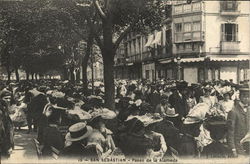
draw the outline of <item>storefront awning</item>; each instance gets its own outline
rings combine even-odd
[[[152,33],[150,36],[149,34],[148,40],[144,47],[151,47],[152,45],[152,43],[154,39],[154,35]]]
[[[208,56],[210,59],[210,61],[248,61],[250,59],[249,55],[232,55],[234,56],[230,55],[223,55],[217,56],[219,55],[214,55],[212,56]]]
[[[164,60],[160,60],[158,61],[162,64],[171,63],[172,61],[172,59],[162,59]]]
[[[158,33],[157,31],[154,41],[150,44],[154,44],[161,45],[161,39],[162,33],[160,30]]]
[[[203,60],[206,58],[203,57],[199,57],[201,58],[185,58],[181,59],[181,62],[184,63],[197,62],[205,61]],[[177,61],[176,58],[175,60]]]
[[[182,63],[186,63],[197,62],[201,62],[205,60],[205,58],[203,57],[199,57],[201,58],[183,58],[179,61]],[[174,62],[177,62],[177,59],[174,59]]]

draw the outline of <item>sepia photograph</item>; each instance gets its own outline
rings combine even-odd
[[[250,0],[0,0],[0,164],[47,163],[77,163],[166,163],[213,164],[220,163],[245,164],[250,163],[250,25]]]

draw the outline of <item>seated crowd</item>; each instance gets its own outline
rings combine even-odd
[[[104,102],[104,84],[99,82],[94,85],[94,93],[91,94],[80,85],[74,85],[67,81],[45,80],[31,83],[23,82],[6,84],[2,82],[0,86],[0,149],[2,158],[8,158],[14,148],[14,132],[28,125],[28,134],[33,130],[37,133],[37,140],[40,146],[42,159],[52,159],[54,149],[58,151],[58,159],[69,159],[73,160],[115,158],[148,158],[152,159],[177,158],[224,158],[241,156],[249,154],[249,86],[245,83],[240,86],[227,81],[217,81],[200,84],[189,84],[184,81],[161,80],[154,83],[145,81],[116,80],[115,109],[108,109]]]

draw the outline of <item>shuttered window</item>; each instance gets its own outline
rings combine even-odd
[[[238,24],[225,23],[227,24],[222,24],[221,27],[221,37],[222,41],[233,42],[238,41]]]

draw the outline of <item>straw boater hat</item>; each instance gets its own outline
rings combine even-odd
[[[5,89],[1,91],[0,94],[0,98],[11,98],[11,94],[12,96],[11,92]]]
[[[69,127],[69,132],[66,134],[65,139],[68,141],[74,142],[75,141],[79,141],[83,139],[88,137],[92,132],[93,131],[92,127],[86,125],[86,123],[82,122],[78,123],[77,123]]]
[[[179,114],[175,112],[175,109],[173,108],[168,108],[166,112],[166,116],[169,117],[177,117]]]

